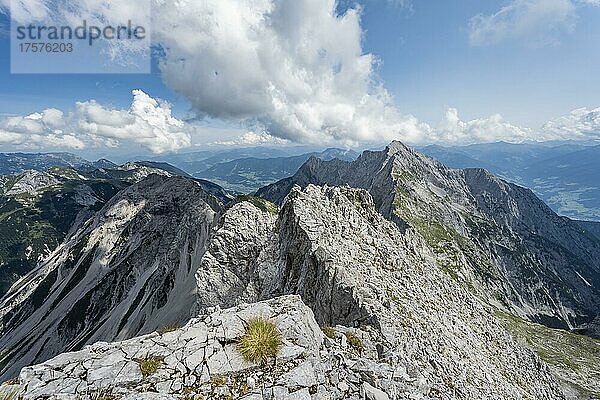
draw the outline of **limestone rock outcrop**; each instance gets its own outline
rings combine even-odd
[[[325,161],[315,158],[308,160],[295,175],[259,190],[256,195],[281,205],[295,185],[303,188],[310,184],[363,188],[371,194],[378,211],[402,230],[413,229],[421,234],[435,254],[444,271],[487,302],[517,315],[553,328],[573,329],[583,325],[588,326],[600,313],[600,240],[586,233],[575,221],[557,215],[528,189],[508,183],[481,169],[451,169],[399,142],[393,142],[382,151],[365,151],[357,160],[350,162],[337,160]]]
[[[285,294],[298,294],[313,311],[319,325],[358,328],[367,333],[374,349],[374,362],[385,364],[390,370],[405,369],[415,378],[402,387],[410,393],[447,398],[561,398],[562,394],[548,370],[532,352],[522,347],[496,322],[491,309],[443,272],[437,264],[436,258],[420,235],[411,230],[404,232],[379,214],[369,193],[361,189],[308,186],[303,190],[295,188],[288,195],[277,219],[270,213],[247,203],[239,203],[229,210],[212,239],[197,275],[199,293],[213,292],[218,287],[218,296],[199,296],[199,309],[215,302],[225,305],[242,301],[257,301]],[[399,389],[386,388],[386,393],[394,398],[402,398]]]

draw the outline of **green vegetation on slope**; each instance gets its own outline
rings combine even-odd
[[[36,194],[23,193],[16,196],[0,195],[0,297],[5,294],[12,284],[22,276],[34,268],[38,261],[57,247],[65,237],[80,211],[87,209],[92,212],[100,210],[104,203],[126,185],[118,181],[96,180],[67,180],[58,185],[49,187]],[[87,193],[92,193],[97,202],[87,206],[81,204],[81,189],[83,185],[87,186]]]
[[[262,211],[270,213],[276,215],[279,211],[277,206],[269,201],[258,197],[247,195],[242,195],[237,198],[237,202],[245,201],[250,203]]]
[[[497,311],[496,315],[501,323],[520,340],[535,351],[543,361],[549,365],[565,386],[578,393],[578,398],[585,399],[600,397],[600,341],[586,336],[576,334],[562,330],[552,329],[542,325],[531,323],[507,313]]]

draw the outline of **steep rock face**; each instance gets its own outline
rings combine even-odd
[[[31,155],[31,161],[36,161],[32,168],[43,167],[45,170],[28,170],[12,176],[0,176],[0,297],[4,296],[12,284],[32,270],[55,249],[58,245],[98,211],[120,190],[154,173],[167,176],[186,174],[165,163],[130,163],[120,167],[105,160],[94,163],[81,164],[73,162],[78,169],[65,165],[60,161],[65,154]],[[212,183],[198,180],[203,189],[225,203],[232,199],[222,188]],[[27,163],[28,157],[15,154],[14,161]],[[46,170],[46,166],[53,166]]]
[[[347,185],[368,190],[373,197],[377,209],[402,230],[410,226],[420,233],[434,251],[441,266],[446,272],[492,304],[509,309],[513,313],[553,327],[572,328],[593,320],[600,312],[600,240],[586,233],[575,222],[558,216],[553,212],[529,190],[505,182],[482,170],[453,170],[419,153],[396,141],[381,152],[365,152],[354,162],[310,160],[294,176],[262,189],[257,194],[280,205],[295,184],[303,188],[310,184]]]
[[[185,178],[151,175],[146,179],[131,186],[115,196],[91,219],[86,222],[43,263],[13,286],[0,305],[0,339],[2,378],[14,376],[22,366],[45,360],[61,352],[80,349],[84,344],[102,340],[118,340],[149,332],[167,324],[186,321],[190,316],[195,296],[194,272],[204,252],[215,215],[220,211],[221,205],[214,197],[203,190],[197,182]]]
[[[28,170],[17,176],[16,177],[14,182],[6,192],[6,195],[33,194],[37,194],[39,190],[58,184],[61,182],[52,175],[48,173],[31,170]]]
[[[371,197],[366,191],[347,188],[319,187],[308,185],[305,190],[294,189],[287,197],[278,218],[247,203],[237,204],[228,211],[210,245],[197,274],[199,294],[218,286],[220,295],[208,298],[201,295],[198,300],[200,308],[216,302],[225,305],[243,300],[254,301],[286,294],[299,294],[314,312],[316,320],[321,326],[342,326],[360,328],[373,344],[374,358],[391,370],[409,371],[413,379],[401,387],[379,387],[395,399],[404,391],[432,397],[451,398],[561,398],[562,394],[548,370],[533,353],[517,344],[507,332],[498,325],[488,308],[439,269],[434,255],[420,236],[410,229],[403,234],[396,225],[386,220],[378,213]]]
[[[378,359],[377,348],[369,332],[340,326],[327,330],[328,336],[322,334],[310,309],[296,296],[284,296],[272,300],[253,304],[244,304],[222,311],[218,310],[191,321],[181,329],[163,334],[156,333],[118,343],[97,343],[78,352],[63,354],[45,363],[23,369],[15,388],[21,392],[25,400],[44,398],[51,400],[67,398],[94,399],[101,395],[133,400],[145,399],[168,400],[193,398],[262,400],[323,399],[406,399],[447,398],[558,399],[562,398],[546,380],[527,384],[523,376],[524,386],[534,386],[538,389],[530,393],[515,392],[508,395],[504,392],[492,392],[490,396],[472,397],[459,386],[453,387],[454,394],[435,392],[420,376],[418,371],[401,364],[395,367]],[[275,363],[271,362],[263,366],[245,362],[236,349],[236,341],[244,334],[246,322],[255,317],[268,318],[276,325],[282,336],[282,347]],[[140,365],[150,357],[158,361],[155,370],[143,374]]]
[[[72,169],[55,167],[47,172],[30,171],[14,176],[0,177],[0,199],[0,297],[2,297],[17,280],[35,268],[38,263],[45,258],[69,235],[70,231],[92,216],[114,195],[128,184],[118,180],[106,180],[88,179]]]
[[[277,279],[278,275],[269,275],[275,268],[271,264],[274,257],[262,256],[264,249],[272,249],[278,239],[273,229],[278,216],[262,210],[245,201],[236,204],[221,217],[216,231],[211,238],[210,243],[196,274],[198,288],[197,311],[216,305],[223,307],[232,307],[242,302],[252,302],[259,298],[267,298],[260,293],[261,289],[259,282],[265,279]],[[265,270],[266,276],[257,276]]]

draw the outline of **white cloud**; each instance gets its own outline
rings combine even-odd
[[[257,132],[246,132],[231,140],[222,141],[218,141],[209,144],[215,145],[230,146],[255,146],[266,145],[277,146],[289,144],[288,140],[278,138],[272,136],[267,133],[263,132],[255,133]]]
[[[503,141],[513,143],[520,143],[528,141],[541,142],[555,140],[600,140],[600,108],[591,109],[585,108],[576,109],[567,115],[550,120],[538,129],[518,126],[505,120],[498,114],[485,118],[481,118],[468,121],[460,120],[457,109],[449,108],[444,117],[437,127],[432,129],[424,144],[432,143],[457,145]]]
[[[394,107],[387,91],[376,82],[375,69],[377,61],[374,56],[363,52],[359,9],[349,9],[342,15],[336,15],[336,0],[251,0],[161,1],[155,0],[154,38],[166,51],[160,66],[166,84],[189,100],[197,113],[236,122],[255,121],[271,135],[296,142],[327,144],[338,143],[351,145],[360,142],[386,141],[398,137],[410,138],[423,127],[412,117],[403,115]]]
[[[368,143],[381,143],[399,139],[415,144],[427,141],[432,132],[431,127],[413,116],[404,114],[395,106],[389,93],[377,79],[376,70],[378,61],[374,56],[363,51],[360,7],[346,9],[343,15],[337,15],[337,0],[154,0],[153,40],[165,51],[160,63],[163,81],[171,88],[188,99],[198,116],[220,119],[234,125],[252,126],[251,132],[226,141],[243,144],[272,143],[279,139],[302,143],[351,146]],[[150,104],[152,121],[134,105],[147,101],[136,95],[131,110],[108,109],[92,101],[78,104],[75,119],[80,134],[109,146],[115,146],[125,139],[141,144],[156,152],[176,150],[190,145],[189,135],[178,121],[169,119],[170,109]],[[104,14],[112,15],[114,9],[102,6],[106,1],[84,0],[64,17],[91,13],[94,18]],[[389,4],[408,8],[412,3],[406,0],[385,0]]]
[[[55,109],[48,109],[40,113],[35,113],[25,116],[15,116],[9,117],[0,122],[0,144],[12,146],[22,149],[67,148],[76,149],[82,149],[86,146],[83,141],[74,135],[64,133],[65,121],[62,111]]]
[[[85,148],[86,144],[79,138],[74,135],[50,132],[35,133],[33,132],[16,132],[0,128],[0,145],[7,146],[11,148],[23,150],[39,150],[62,149],[75,149],[80,150]]]
[[[155,100],[141,90],[133,90],[134,97],[131,107],[127,110],[119,110],[107,108],[92,100],[76,104],[76,119],[81,132],[92,137],[104,138],[114,141],[127,141],[140,144],[149,149],[154,153],[160,153],[179,150],[191,146],[191,138],[190,129],[184,122],[173,117],[170,105],[165,102]]]
[[[11,17],[12,19],[18,22],[25,22],[42,21],[47,19],[50,13],[49,4],[49,0],[0,0],[0,11],[7,13],[10,9]]]
[[[502,141],[517,142],[521,142],[527,140],[532,140],[534,133],[531,129],[517,126],[505,121],[499,113],[486,118],[482,118],[469,121],[463,121],[459,118],[458,111],[454,108],[449,108],[446,112],[444,117],[430,137],[429,142],[444,144],[465,144]]]
[[[495,13],[490,15],[479,14],[471,19],[469,25],[470,29],[469,36],[471,45],[485,45],[494,44],[505,40],[525,38],[537,45],[552,44],[558,42],[558,33],[572,31],[575,27],[577,15],[575,3],[570,0],[513,0],[508,4]]]
[[[74,112],[66,113],[53,108],[24,116],[9,116],[0,121],[0,145],[23,150],[40,150],[65,149],[78,150],[101,147],[107,148],[127,147],[133,144],[140,145],[157,154],[190,148],[197,145],[244,146],[277,146],[290,144],[289,140],[274,136],[265,131],[257,131],[229,128],[220,128],[188,123],[173,117],[170,106],[166,103],[152,98],[140,90],[135,90],[133,102],[128,109],[117,109],[104,106],[93,100],[77,103]],[[391,136],[384,141],[399,139],[413,145],[433,144],[458,145],[502,141],[517,143],[529,141],[568,140],[600,140],[600,108],[591,109],[583,108],[577,109],[566,115],[550,120],[539,129],[519,126],[507,121],[499,114],[466,121],[462,120],[456,108],[449,108],[437,126],[433,127],[413,117],[389,116],[390,120],[397,120],[397,131],[403,132],[402,136]],[[367,130],[378,119],[374,118],[364,123]],[[382,126],[388,123],[384,116]]]
[[[138,40],[104,40],[96,42],[97,50],[108,57],[114,64],[123,66],[132,65],[137,65],[140,59],[145,59],[150,56],[152,25],[151,20],[152,0],[80,0],[76,1],[64,0],[0,0],[0,13],[8,14],[10,12],[11,19],[20,24],[27,25],[34,23],[50,26],[70,26],[74,28],[82,25],[84,20],[88,27],[125,26],[129,20],[136,26],[141,26],[145,28],[146,38]]]
[[[114,147],[130,144],[139,144],[157,154],[191,147],[191,135],[194,128],[184,122],[173,117],[169,103],[152,98],[141,90],[134,90],[132,103],[129,109],[122,110],[105,107],[93,100],[77,103],[75,111],[67,114],[57,109],[47,109],[40,113],[35,113],[25,116],[8,117],[0,122],[0,144],[8,145],[18,149],[53,149],[57,148],[78,149],[101,146]]]
[[[583,140],[600,140],[600,108],[591,109],[585,108],[579,108],[564,116],[559,117],[547,122],[541,129],[558,139]]]

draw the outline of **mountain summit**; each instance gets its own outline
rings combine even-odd
[[[356,161],[348,162],[338,160],[326,161],[312,158],[293,176],[259,190],[256,194],[280,205],[294,186],[305,187],[309,184],[358,187],[370,191],[379,212],[402,229],[413,229],[421,234],[435,252],[438,260],[448,274],[493,304],[516,314],[552,327],[572,329],[591,321],[600,313],[600,242],[595,236],[589,235],[575,222],[557,215],[529,190],[503,181],[482,169],[451,169],[399,142],[393,142],[385,150],[377,152],[365,151]]]

